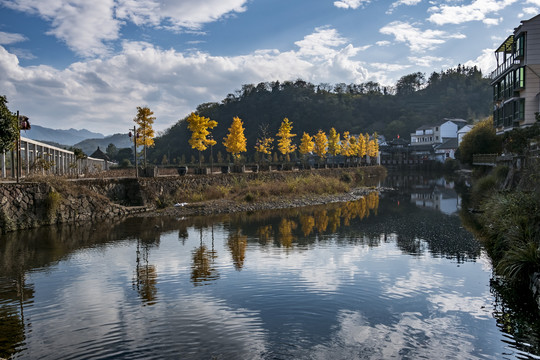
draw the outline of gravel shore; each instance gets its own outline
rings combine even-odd
[[[188,216],[205,215],[266,210],[300,207],[340,202],[354,201],[374,191],[383,191],[386,189],[380,188],[356,188],[347,193],[327,195],[319,195],[296,197],[291,197],[272,199],[268,199],[263,201],[245,202],[241,202],[233,200],[223,199],[212,200],[194,203],[182,204],[173,207],[142,213],[137,216]]]

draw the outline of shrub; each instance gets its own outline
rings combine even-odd
[[[496,187],[497,181],[495,177],[491,175],[480,178],[476,181],[472,188],[471,196],[476,203],[481,203],[483,199],[487,197]]]
[[[57,212],[62,199],[61,195],[57,192],[53,190],[51,190],[48,195],[46,203],[47,207],[47,215],[48,217],[50,222],[53,222]]]

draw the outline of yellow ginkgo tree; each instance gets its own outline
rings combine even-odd
[[[340,139],[340,134],[336,132],[335,128],[332,127],[329,132],[328,141],[328,153],[334,157],[334,158],[341,153],[342,145]]]
[[[308,153],[311,153],[314,149],[315,144],[314,144],[313,140],[313,136],[310,136],[308,133],[304,132],[301,141],[299,148],[299,152],[303,155],[304,161]]]
[[[136,146],[143,146],[144,150],[144,166],[146,169],[147,163],[147,147],[150,147],[154,145],[154,131],[151,126],[156,118],[152,116],[154,114],[146,105],[145,107],[137,107],[137,116],[133,119],[137,126],[137,131],[138,137],[136,137]]]
[[[292,138],[297,135],[291,133],[292,129],[292,122],[289,121],[288,118],[284,118],[283,122],[281,124],[277,134],[278,140],[278,149],[285,157],[288,162],[289,160],[289,154],[296,150],[296,146],[292,142]]]
[[[264,158],[265,155],[270,155],[272,151],[274,138],[270,137],[268,134],[267,126],[263,124],[260,128],[260,135],[256,142],[255,149]]]
[[[318,155],[321,160],[324,159],[328,151],[328,139],[324,131],[320,130],[319,130],[317,134],[314,135],[314,152]]]
[[[242,120],[238,117],[234,117],[228,134],[224,139],[223,145],[225,146],[227,152],[231,153],[236,163],[240,157],[240,152],[246,152],[246,146],[247,140],[244,134],[244,130]]]
[[[188,129],[192,132],[192,136],[189,141],[189,143],[193,149],[199,150],[199,166],[201,166],[202,160],[202,156],[201,152],[207,149],[208,146],[212,146],[216,144],[216,141],[207,137],[211,134],[207,129],[212,129],[217,126],[217,122],[203,116],[199,116],[198,114],[192,113],[187,119],[188,125]]]
[[[350,133],[346,130],[343,134],[343,139],[341,147],[341,154],[347,158],[348,160],[352,155],[353,157],[353,150],[351,146],[350,139]]]

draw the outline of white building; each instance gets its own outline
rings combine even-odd
[[[441,144],[450,138],[457,138],[457,131],[466,125],[468,121],[461,119],[450,119],[446,118],[431,125],[425,125],[415,130],[415,133],[411,133],[411,146],[424,145],[434,145]]]

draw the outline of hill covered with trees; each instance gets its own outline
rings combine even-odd
[[[426,79],[424,74],[418,72],[404,76],[392,87],[384,87],[374,82],[355,84],[323,84],[315,85],[302,80],[281,82],[277,81],[243,85],[241,89],[229,95],[219,103],[205,103],[198,106],[196,114],[215,120],[218,124],[211,132],[217,143],[213,148],[214,159],[218,153],[226,155],[222,140],[227,134],[235,116],[240,117],[244,124],[247,141],[247,156],[252,158],[257,138],[261,136],[261,129],[266,129],[268,135],[275,137],[281,123],[286,116],[293,124],[293,133],[297,134],[295,140],[298,144],[304,131],[312,135],[320,129],[327,131],[333,127],[340,133],[347,131],[353,134],[378,132],[391,139],[396,137],[409,138],[411,132],[423,124],[428,124],[444,118],[462,118],[471,121],[488,116],[491,109],[492,94],[489,82],[476,67],[459,66],[439,73],[435,72]],[[198,156],[198,151],[192,149],[188,142],[191,136],[186,119],[182,119],[155,139],[155,146],[149,150],[149,159],[155,163],[180,163]],[[210,156],[207,150],[205,156]]]

